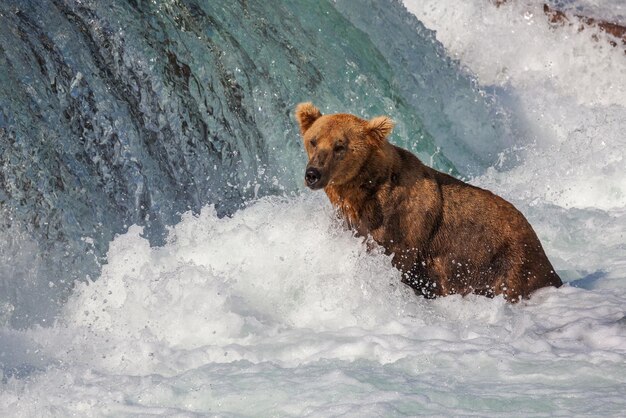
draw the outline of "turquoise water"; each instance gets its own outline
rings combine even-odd
[[[98,277],[110,240],[133,224],[141,224],[153,245],[163,244],[167,226],[176,223],[184,211],[198,211],[207,204],[215,205],[221,217],[232,213],[254,197],[294,193],[301,189],[302,149],[293,118],[293,109],[299,101],[314,99],[324,111],[350,111],[368,117],[387,113],[398,121],[396,140],[442,169],[468,173],[482,170],[489,158],[451,149],[449,160],[433,138],[451,138],[460,145],[475,137],[500,138],[488,103],[472,87],[471,82],[448,57],[429,31],[394,2],[384,10],[385,18],[411,36],[415,49],[406,50],[407,39],[372,26],[370,30],[361,22],[372,3],[365,1],[350,14],[332,2],[275,1],[246,3],[197,1],[11,1],[0,4],[0,141],[3,171],[1,193],[4,267],[0,274],[0,310],[13,326],[23,327],[50,320],[69,295],[72,282]],[[383,44],[404,53],[392,61]]]

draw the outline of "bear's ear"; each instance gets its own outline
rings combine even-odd
[[[296,117],[299,123],[302,135],[306,134],[305,133],[318,118],[322,116],[321,112],[310,102],[305,102],[298,105],[296,109]]]
[[[394,125],[393,121],[389,117],[385,116],[378,116],[368,121],[367,127],[368,131],[378,139],[383,140],[392,132]]]

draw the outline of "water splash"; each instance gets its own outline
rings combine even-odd
[[[176,222],[183,211],[199,211],[206,203],[214,204],[220,216],[233,213],[251,198],[299,190],[304,157],[291,112],[298,101],[314,99],[323,111],[348,111],[367,117],[386,113],[399,122],[394,139],[443,170],[455,170],[447,152],[462,171],[484,166],[485,158],[465,151],[474,136],[498,137],[498,129],[491,126],[489,105],[445,55],[430,34],[393,1],[383,15],[404,30],[402,38],[368,23],[370,1],[353,10],[332,2],[237,2],[223,3],[188,1],[149,2],[48,0],[3,2],[0,6],[0,179],[0,200],[14,221],[2,229],[1,236],[26,234],[36,247],[25,246],[17,258],[5,258],[7,264],[28,259],[25,277],[14,276],[6,270],[0,278],[0,303],[13,305],[12,324],[17,327],[43,321],[67,295],[72,282],[97,277],[111,239],[134,224],[145,226],[143,232],[153,245],[163,245],[166,227]],[[405,50],[407,35],[416,48],[405,51],[406,66],[398,65],[389,52]],[[462,151],[456,152],[452,147],[442,150],[434,143],[449,137]],[[47,295],[41,310],[26,301],[36,300],[35,295]],[[452,112],[453,108],[466,109],[471,118]]]

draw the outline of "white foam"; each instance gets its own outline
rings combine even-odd
[[[436,31],[437,39],[442,42],[451,55],[457,58],[476,75],[482,85],[509,85],[521,93],[526,89],[554,90],[560,99],[571,97],[581,104],[607,105],[626,105],[626,63],[623,59],[623,49],[613,47],[606,41],[608,36],[591,27],[580,33],[577,25],[565,25],[554,29],[543,11],[543,1],[510,1],[497,8],[491,3],[479,0],[469,0],[461,3],[446,1],[427,0],[421,1],[405,0],[404,4],[428,27]],[[535,113],[534,118],[546,117],[554,118],[554,115]],[[600,42],[591,41],[592,36],[600,37]]]
[[[494,379],[519,391],[517,397],[531,396],[539,383],[558,396],[561,382],[587,389],[590,396],[604,396],[604,389],[589,390],[590,381],[610,385],[623,380],[623,359],[626,354],[626,326],[618,322],[624,315],[625,295],[569,288],[541,290],[531,301],[512,306],[500,298],[492,300],[477,296],[423,300],[399,283],[399,274],[385,254],[368,250],[362,240],[341,227],[323,194],[308,193],[295,199],[262,199],[230,218],[219,219],[210,207],[197,216],[187,215],[171,230],[167,245],[152,249],[136,226],[112,242],[102,276],[94,283],[78,284],[56,327],[2,335],[14,341],[2,363],[13,365],[0,401],[2,413],[66,415],[71,414],[163,414],[216,411],[253,415],[264,412],[300,415],[308,413],[388,414],[404,402],[408,412],[418,407],[433,412],[462,402],[457,411],[488,411],[486,406],[454,393],[449,387],[472,385],[474,396],[485,396],[493,391],[489,383]],[[602,377],[577,370],[578,364],[594,364],[608,374]],[[33,380],[16,379],[16,372],[23,363],[42,371],[24,370]],[[19,354],[27,346],[32,354]]]
[[[290,201],[264,199],[239,212],[232,218],[219,219],[212,208],[206,208],[199,216],[185,215],[181,223],[171,229],[168,244],[161,248],[150,248],[137,226],[113,241],[101,277],[94,283],[78,285],[71,300],[66,304],[62,322],[63,326],[84,330],[90,334],[88,341],[99,341],[105,334],[111,349],[105,358],[96,360],[98,365],[115,370],[121,361],[129,371],[148,373],[150,364],[140,360],[164,354],[158,351],[164,347],[167,355],[174,349],[181,349],[192,364],[183,366],[189,369],[208,362],[229,362],[234,360],[273,361],[291,365],[328,355],[334,358],[355,358],[355,352],[372,349],[368,344],[336,347],[316,337],[302,345],[295,343],[308,333],[312,336],[352,328],[363,331],[403,328],[401,321],[408,315],[415,314],[419,306],[408,289],[399,285],[399,272],[391,267],[389,258],[377,252],[366,254],[361,240],[339,225],[328,203],[319,196],[309,196]],[[178,370],[180,357],[175,364],[167,364],[173,370]],[[286,346],[276,345],[275,339],[286,340]],[[381,361],[392,355],[381,350]]]
[[[626,206],[626,176],[620,175],[626,166],[623,150],[626,146],[626,139],[622,133],[626,122],[626,61],[623,49],[610,46],[606,35],[590,27],[579,33],[577,25],[552,27],[543,11],[543,1],[510,1],[498,8],[489,2],[475,0],[464,2],[419,1],[405,0],[406,6],[430,28],[437,32],[437,39],[474,74],[482,86],[496,86],[503,89],[501,98],[513,111],[517,125],[518,147],[524,150],[524,162],[516,170],[504,174],[505,180],[495,180],[498,175],[494,170],[476,182],[492,187],[498,181],[510,183],[500,191],[517,196],[522,195],[566,207],[620,208]],[[592,34],[600,38],[597,42],[592,40]],[[514,158],[519,155],[511,154],[502,157]]]

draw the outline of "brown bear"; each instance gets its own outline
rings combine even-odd
[[[361,236],[369,236],[393,256],[393,265],[403,273],[402,281],[427,298],[455,294],[465,295],[471,293],[492,297],[502,294],[507,301],[516,302],[529,297],[533,291],[546,286],[560,286],[562,282],[549,261],[536,234],[524,216],[510,203],[488,191],[471,185],[425,165],[413,154],[388,142],[387,138],[394,125],[388,117],[380,116],[367,121],[350,114],[323,115],[312,103],[300,103],[295,111],[309,159],[305,174],[305,185],[314,190],[323,188],[340,215]]]

